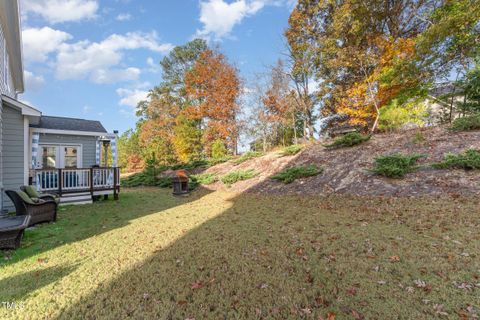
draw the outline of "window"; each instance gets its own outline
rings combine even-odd
[[[64,167],[67,168],[77,168],[78,163],[77,160],[77,147],[65,147],[64,150]]]
[[[56,168],[57,161],[56,152],[56,147],[51,147],[43,146],[42,149],[42,164],[44,169]]]

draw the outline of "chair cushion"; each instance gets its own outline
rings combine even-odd
[[[5,231],[14,230],[25,229],[27,226],[30,219],[30,217],[26,215],[24,216],[10,216],[2,218],[0,218],[0,232]]]
[[[22,191],[16,191],[16,192],[22,199],[25,203],[31,204],[35,204],[35,202],[27,195],[28,194]]]
[[[25,185],[25,191],[28,195],[29,197],[34,198],[40,198],[40,195],[35,188],[31,185],[27,185],[26,187]]]

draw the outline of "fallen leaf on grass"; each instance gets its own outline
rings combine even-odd
[[[202,286],[204,286],[202,282],[198,281],[196,282],[194,282],[191,286],[192,289],[200,289],[204,287]]]
[[[389,258],[390,262],[398,262],[400,261],[400,257],[396,255],[394,256],[392,256]]]

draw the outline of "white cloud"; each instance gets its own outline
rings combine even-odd
[[[143,100],[147,100],[149,92],[139,88],[132,89],[122,88],[118,88],[116,91],[117,93],[120,97],[119,105],[133,107],[131,108],[136,108],[138,103]]]
[[[90,79],[94,82],[99,84],[119,82],[122,81],[133,81],[138,79],[141,73],[140,69],[132,67],[124,69],[99,69],[92,72]]]
[[[136,80],[140,74],[140,70],[136,68],[113,68],[122,62],[123,54],[124,50],[145,49],[161,53],[165,53],[172,49],[172,44],[160,44],[156,33],[145,34],[141,33],[132,32],[124,35],[113,34],[101,42],[80,41],[72,44],[64,44],[60,46],[56,61],[55,74],[59,80],[89,78],[93,81],[99,83],[110,83],[118,81],[132,80]]]
[[[43,62],[47,60],[48,54],[58,50],[61,45],[67,40],[72,39],[71,35],[65,32],[47,27],[41,28],[28,28],[22,31],[23,50],[24,58],[27,63],[32,62]]]
[[[202,29],[197,31],[197,36],[208,37],[212,36],[217,40],[229,35],[236,24],[237,25],[246,17],[254,15],[265,6],[267,0],[237,0],[231,3],[228,3],[223,0],[207,0],[200,2],[200,21],[203,25]]]
[[[45,83],[43,76],[38,76],[33,74],[32,72],[26,70],[24,71],[24,75],[26,90],[29,91],[35,91],[41,88]]]
[[[25,0],[23,3],[24,10],[28,13],[33,13],[39,15],[51,24],[73,21],[79,21],[85,19],[95,18],[99,5],[97,0]]]
[[[117,21],[128,21],[132,19],[132,18],[131,14],[125,13],[120,13],[122,14],[118,14],[116,18]]]

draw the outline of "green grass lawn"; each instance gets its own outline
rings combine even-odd
[[[340,197],[321,198],[289,196],[279,197],[198,190],[188,198],[175,198],[165,189],[146,188],[122,191],[119,201],[104,201],[89,205],[64,208],[59,214],[58,223],[42,225],[27,231],[21,248],[14,252],[0,253],[0,301],[17,302],[18,309],[8,309],[0,305],[0,319],[127,319],[326,319],[335,315],[337,319],[389,319],[472,318],[474,314],[480,316],[480,247],[479,218],[480,206],[478,198],[441,198],[395,199]]]

